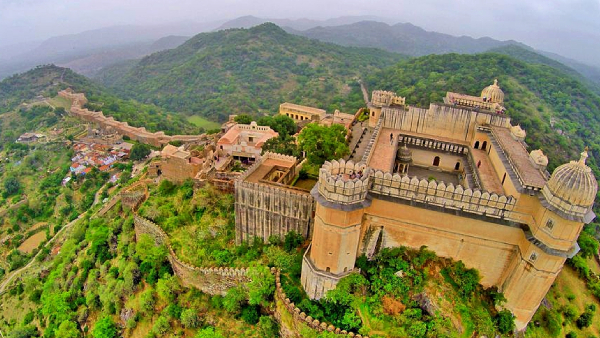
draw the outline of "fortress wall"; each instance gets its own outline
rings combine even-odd
[[[388,128],[438,137],[442,137],[459,141],[465,141],[470,142],[474,136],[475,124],[510,127],[510,119],[504,115],[496,115],[488,113],[483,113],[451,106],[431,104],[429,109],[420,108],[409,106],[407,110],[403,109],[386,107],[382,108],[381,119],[383,122],[383,127]]]
[[[266,243],[271,235],[283,238],[289,231],[294,231],[308,239],[310,232],[310,227],[314,206],[313,198],[310,194],[281,187],[258,183],[254,183],[237,180],[235,184],[235,203],[236,243],[251,240],[255,237],[262,238]]]
[[[120,122],[111,117],[105,117],[102,111],[96,112],[83,108],[87,101],[84,94],[80,93],[74,93],[69,90],[63,90],[58,93],[59,96],[66,98],[72,101],[71,114],[87,122],[98,124],[102,128],[110,127],[114,128],[116,132],[122,135],[127,136],[131,139],[137,141],[156,147],[161,147],[172,141],[178,140],[184,142],[197,142],[202,140],[207,136],[203,135],[179,135],[169,136],[161,131],[152,133],[147,131],[144,127],[135,127],[129,126],[127,122]]]
[[[168,259],[172,266],[174,272],[181,280],[183,285],[196,288],[207,294],[216,295],[216,294],[225,295],[229,289],[249,282],[250,280],[247,276],[247,269],[241,268],[201,268],[190,265],[179,260],[172,248],[167,235],[160,227],[151,221],[136,214],[134,217],[134,224],[137,239],[143,234],[149,234],[154,240],[157,245],[166,245],[168,249]]]
[[[363,237],[360,242],[359,254],[374,251],[376,240],[371,240],[369,235],[377,233],[381,238],[381,247],[390,247],[407,246],[417,249],[425,245],[431,250],[435,251],[438,256],[451,258],[457,261],[462,260],[468,267],[478,269],[482,277],[481,284],[485,287],[500,286],[503,281],[504,274],[518,254],[519,246],[523,246],[524,251],[528,244],[521,229],[448,214],[382,200],[374,199],[371,206],[366,211],[366,220],[363,224]]]

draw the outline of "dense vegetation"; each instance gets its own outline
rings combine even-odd
[[[250,29],[235,29],[197,35],[178,48],[153,54],[140,60],[138,64],[125,74],[115,73],[115,78],[110,79],[104,78],[105,83],[134,98],[172,110],[192,114],[199,114],[214,120],[224,121],[229,114],[240,113],[274,112],[282,102],[286,101],[316,106],[332,111],[336,109],[353,112],[364,103],[355,80],[366,73],[392,64],[402,59],[402,55],[371,49],[350,48],[327,44],[288,34],[273,24],[264,24]]]
[[[432,102],[441,102],[447,91],[477,95],[496,78],[505,94],[505,107],[514,124],[520,124],[528,133],[526,140],[532,149],[542,148],[550,160],[549,169],[553,170],[556,166],[569,160],[580,158],[579,154],[587,144],[591,149],[591,156],[587,163],[594,169],[596,176],[600,177],[598,166],[600,162],[600,114],[600,97],[576,79],[551,67],[540,64],[528,64],[503,55],[493,54],[465,55],[450,54],[438,56],[427,56],[406,61],[372,75],[369,79],[369,88],[393,90],[406,97],[407,103],[426,107]]]

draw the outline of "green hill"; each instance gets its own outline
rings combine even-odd
[[[383,89],[396,91],[402,96],[406,96],[407,103],[422,106],[428,106],[430,102],[441,102],[447,91],[479,95],[482,89],[497,78],[505,94],[505,104],[508,114],[513,118],[513,124],[520,124],[528,133],[526,140],[532,149],[542,148],[550,160],[549,169],[553,170],[557,165],[576,158],[585,145],[590,146],[592,155],[588,162],[594,170],[596,177],[600,177],[599,165],[600,157],[600,97],[575,78],[552,67],[541,64],[529,64],[504,55],[490,54],[460,55],[456,54],[434,55],[411,59],[371,75],[368,80],[369,89]]]
[[[164,131],[168,134],[185,133],[199,133],[200,129],[190,124],[180,115],[168,113],[153,105],[140,103],[133,100],[126,100],[119,98],[109,90],[76,73],[69,69],[50,65],[37,67],[27,72],[12,76],[0,82],[0,138],[1,144],[12,141],[21,133],[34,131],[52,126],[58,122],[61,115],[65,113],[60,109],[57,114],[55,108],[69,109],[68,102],[60,102],[56,97],[58,91],[69,87],[76,91],[85,93],[89,101],[88,107],[93,110],[102,110],[106,116],[112,116],[119,121],[125,121],[134,126],[143,126],[152,131]]]
[[[230,114],[239,113],[274,112],[283,101],[312,105],[329,110],[337,109],[352,112],[363,104],[356,79],[369,72],[391,65],[405,57],[401,55],[374,49],[352,48],[332,45],[289,34],[274,24],[268,23],[249,29],[232,29],[211,33],[199,34],[177,48],[153,54],[140,60],[137,64],[124,73],[107,70],[98,76],[101,80],[128,96],[169,109],[190,114],[196,114],[222,121]]]

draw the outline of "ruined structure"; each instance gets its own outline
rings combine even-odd
[[[111,128],[111,130],[122,136],[126,136],[133,140],[153,146],[157,147],[161,147],[173,141],[180,141],[185,143],[196,142],[200,142],[206,138],[206,134],[198,135],[166,135],[163,131],[153,133],[148,131],[143,127],[132,127],[126,122],[120,122],[111,117],[105,117],[102,111],[96,112],[83,108],[87,101],[84,94],[80,93],[74,93],[70,88],[58,92],[58,95],[67,99],[72,102],[70,113],[79,118],[89,123],[96,125],[95,129],[99,130]]]
[[[249,163],[253,163],[260,158],[263,144],[270,139],[278,136],[278,133],[267,126],[259,126],[253,121],[250,125],[240,124],[235,124],[221,137],[217,143],[217,147],[233,157],[234,159]]]
[[[526,152],[525,133],[519,126],[512,126],[501,108],[504,96],[496,82],[483,91],[481,98],[451,93],[446,97],[455,100],[446,104],[433,104],[427,109],[406,106],[403,99],[387,92],[374,92],[369,123],[374,129],[361,163],[338,161],[326,162],[320,170],[318,183],[311,192],[316,202],[312,241],[304,256],[301,277],[303,287],[311,298],[318,299],[334,288],[339,280],[354,270],[356,258],[363,253],[370,257],[383,247],[407,246],[417,248],[424,245],[441,256],[463,261],[467,267],[479,269],[484,287],[498,287],[508,300],[503,306],[514,313],[518,330],[525,328],[568,258],[578,253],[577,239],[584,225],[595,217],[592,208],[598,187],[590,168],[586,166],[587,151],[582,152],[581,159],[559,166],[551,176],[546,171],[547,159],[541,151]]]
[[[262,159],[244,173],[235,183],[236,243],[251,240],[257,237],[267,242],[270,236],[284,237],[288,232],[293,231],[305,237],[309,237],[314,203],[308,191],[290,185],[303,165],[295,157],[266,152]]]

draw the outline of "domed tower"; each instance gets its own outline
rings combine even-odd
[[[598,184],[590,168],[585,163],[588,156],[588,147],[581,154],[580,160],[561,165],[555,170],[547,183],[542,190],[543,195],[549,209],[568,219],[580,219],[584,220],[592,215],[588,215],[591,211],[598,189]]]
[[[486,103],[487,102],[502,104],[504,99],[504,94],[503,92],[498,85],[498,83],[497,79],[495,79],[493,84],[483,89],[482,94],[481,92],[481,97],[486,99]]]
[[[524,230],[526,240],[521,242],[513,266],[502,285],[501,289],[508,301],[504,306],[516,315],[516,323],[519,330],[525,327],[534,314],[542,300],[560,272],[567,258],[573,257],[579,250],[577,240],[585,223],[591,222],[595,217],[592,209],[598,189],[598,184],[591,170],[586,164],[588,153],[586,148],[578,161],[572,161],[556,168],[540,192],[535,195],[522,194],[519,199],[521,204],[517,209],[528,211],[524,214],[531,215],[530,221],[524,220],[527,226]],[[542,157],[539,164],[546,164]]]

